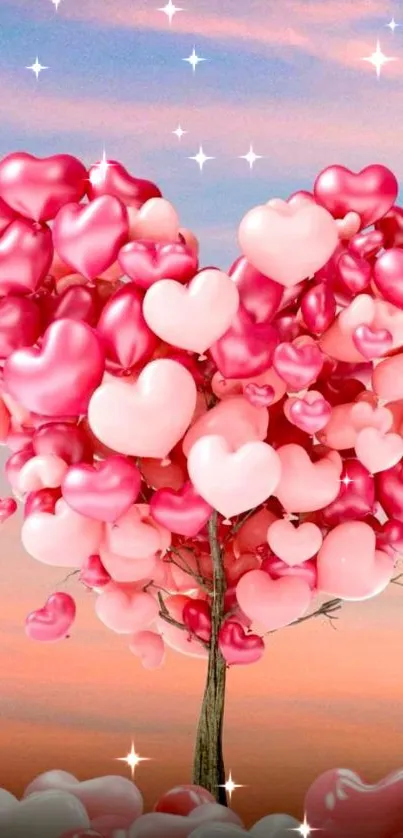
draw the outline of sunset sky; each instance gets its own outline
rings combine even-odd
[[[89,165],[103,155],[120,161],[134,174],[154,180],[177,208],[183,225],[192,229],[201,240],[202,263],[227,268],[237,255],[236,228],[247,208],[312,186],[315,177],[326,165],[340,163],[356,171],[375,161],[389,166],[401,181],[403,176],[401,115],[403,111],[403,3],[363,0],[244,0],[177,0],[186,9],[175,16],[171,26],[155,0],[62,0],[57,13],[50,0],[0,0],[0,157],[19,149],[41,156],[64,152],[73,153]],[[164,670],[148,674],[128,650],[123,638],[110,633],[94,616],[92,595],[81,590],[74,579],[63,585],[64,573],[35,563],[19,547],[19,518],[4,524],[0,536],[0,784],[17,793],[40,771],[60,767],[83,779],[99,774],[126,773],[125,766],[113,758],[126,755],[133,739],[139,752],[153,760],[140,766],[137,778],[148,805],[166,788],[189,779],[194,732],[204,679],[204,664],[170,654]],[[270,811],[289,811],[301,817],[305,790],[319,772],[335,766],[354,768],[370,782],[403,765],[403,683],[399,658],[403,632],[403,589],[393,586],[375,601],[345,606],[335,629],[321,619],[274,634],[261,664],[230,672],[225,742],[227,766],[236,782],[249,787],[236,792],[236,808],[249,819]],[[55,646],[30,643],[24,633],[24,618],[56,589],[77,594],[78,620],[69,640]],[[373,65],[361,59],[374,52],[378,38],[383,53],[398,60],[386,63],[378,80]],[[197,154],[200,144],[211,159],[201,172],[190,156]],[[251,145],[260,158],[251,171],[243,158]],[[37,58],[48,67],[37,79],[27,68]],[[203,59],[194,72],[184,60],[193,50]],[[180,142],[173,133],[179,123],[187,132]],[[393,32],[385,25],[393,18],[402,25]]]

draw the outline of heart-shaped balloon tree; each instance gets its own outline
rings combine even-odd
[[[2,521],[16,510],[15,497],[24,504],[21,543],[36,561],[76,571],[80,582],[94,591],[96,616],[114,632],[127,636],[129,647],[149,669],[162,665],[166,646],[209,662],[195,755],[193,780],[225,803],[222,733],[227,668],[260,660],[268,633],[320,614],[331,618],[343,600],[364,600],[381,592],[396,575],[397,556],[403,542],[403,210],[394,206],[398,187],[392,172],[377,164],[355,174],[335,165],[320,173],[312,190],[253,208],[241,221],[238,237],[242,253],[227,274],[216,268],[199,269],[196,237],[181,226],[176,211],[152,183],[132,177],[118,161],[86,167],[69,155],[41,160],[20,152],[0,162],[0,357],[1,363],[0,438],[12,451],[5,468],[13,493],[0,504]],[[59,590],[26,619],[27,635],[41,642],[63,639],[70,631],[77,611],[72,596]]]

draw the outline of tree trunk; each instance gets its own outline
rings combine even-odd
[[[223,755],[223,731],[226,677],[226,664],[218,648],[218,635],[224,616],[224,600],[226,585],[221,549],[217,539],[216,527],[218,514],[214,512],[209,522],[209,536],[214,575],[213,579],[214,585],[211,606],[212,630],[211,635],[206,684],[197,732],[193,773],[193,782],[208,790],[221,805],[227,805],[227,797],[225,787],[226,780]]]

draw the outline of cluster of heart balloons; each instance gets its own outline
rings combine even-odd
[[[265,652],[263,635],[300,619],[321,593],[353,602],[381,593],[392,577],[403,538],[403,210],[395,205],[399,185],[388,168],[375,164],[356,174],[340,166],[331,166],[318,175],[311,192],[297,192],[286,201],[275,199],[246,213],[238,229],[241,254],[228,272],[198,266],[198,242],[154,184],[131,176],[117,160],[86,167],[68,154],[39,159],[20,151],[0,161],[0,439],[12,452],[4,468],[13,493],[1,503],[1,519],[15,512],[17,498],[25,506],[20,538],[26,551],[40,563],[78,570],[80,582],[95,591],[96,616],[113,631],[128,637],[130,648],[149,669],[161,666],[167,645],[190,656],[206,657],[210,638],[213,573],[207,522],[217,516],[227,589],[218,645],[228,665],[253,663]],[[32,639],[47,641],[67,637],[77,610],[71,595],[58,592],[27,618],[26,631]]]
[[[120,776],[104,776],[82,781],[65,771],[53,770],[37,776],[26,788],[20,801],[6,790],[0,788],[0,834],[22,838],[68,838],[225,838],[237,838],[248,835],[257,838],[288,838],[291,832],[300,833],[303,825],[295,818],[286,814],[268,814],[248,829],[234,810],[218,805],[206,789],[191,785],[178,786],[165,793],[157,802],[153,812],[144,813],[142,795],[134,783]],[[403,832],[403,771],[396,771],[374,785],[367,785],[355,772],[345,769],[331,769],[318,777],[309,788],[304,801],[305,822],[314,830],[319,830],[324,838],[400,838]]]

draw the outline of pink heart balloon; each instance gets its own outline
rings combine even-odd
[[[189,538],[197,535],[207,522],[212,512],[212,507],[198,495],[190,481],[187,481],[182,488],[177,491],[167,488],[157,490],[152,497],[150,503],[150,513],[154,520],[172,532]]]
[[[383,165],[373,164],[356,173],[343,166],[335,165],[326,168],[316,178],[313,191],[317,202],[328,209],[337,218],[343,218],[347,212],[355,212],[360,216],[362,228],[368,226],[384,216],[393,205],[398,193],[398,183],[392,172]]]
[[[338,260],[335,287],[346,293],[359,294],[367,288],[370,282],[372,274],[371,264],[366,260],[351,252],[347,252],[342,254]]]
[[[274,554],[290,566],[297,565],[315,556],[322,544],[323,539],[321,531],[318,526],[309,522],[303,523],[297,527],[293,526],[292,522],[285,520],[278,520],[271,524],[268,529],[267,538],[268,543]]]
[[[33,345],[39,336],[42,327],[40,310],[36,303],[31,299],[23,297],[6,296],[0,300],[0,360],[5,359],[14,351],[20,348]]]
[[[252,441],[246,443],[234,452],[222,436],[205,436],[196,441],[189,453],[188,462],[189,475],[197,491],[209,504],[227,518],[232,517],[260,505],[272,495],[279,483],[281,475],[281,465],[277,454],[271,446],[261,441]]]
[[[123,202],[126,206],[138,209],[147,201],[155,197],[160,197],[161,193],[158,187],[150,181],[138,178],[131,175],[121,163],[115,160],[99,161],[90,167],[88,181],[88,195],[91,202],[101,195],[113,195]]]
[[[114,293],[105,306],[102,312],[97,325],[97,332],[101,337],[105,348],[107,368],[113,371],[120,370],[129,371],[134,367],[149,360],[157,346],[157,339],[148,327],[143,315],[143,297],[134,283],[128,283]]]
[[[376,536],[373,530],[368,524],[358,521],[341,523],[328,533],[319,552],[317,561],[318,571],[318,589],[326,593],[346,600],[357,601],[367,599],[382,592],[390,581],[394,568],[394,560],[385,553],[376,550]]]
[[[187,287],[171,279],[164,279],[154,284],[147,290],[143,304],[143,312],[145,320],[154,333],[168,343],[183,349],[203,353],[228,330],[239,306],[239,296],[235,283],[224,273],[215,269],[207,269],[198,273]]]
[[[165,656],[165,647],[162,637],[158,633],[150,631],[141,631],[134,634],[131,638],[129,648],[132,653],[141,659],[141,663],[146,670],[154,670],[160,668],[163,664]]]
[[[55,593],[49,597],[45,604],[41,609],[32,612],[26,617],[25,627],[27,636],[34,640],[48,642],[60,640],[67,636],[76,616],[76,607],[74,599],[70,595],[63,593]]]
[[[10,414],[2,398],[0,396],[0,442],[2,443],[8,441],[10,437],[10,433],[11,419]],[[8,447],[12,450],[16,450],[10,445]],[[18,451],[19,446],[18,444],[17,449]]]
[[[374,267],[374,283],[384,299],[402,309],[403,303],[403,296],[400,284],[400,279],[402,272],[403,263],[402,254],[400,247],[393,246],[383,252],[376,261]]]
[[[11,497],[5,498],[0,498],[0,524],[3,523],[16,513],[18,507],[17,503],[15,499]]]
[[[18,152],[7,155],[0,163],[0,194],[4,201],[18,213],[39,222],[47,221],[54,218],[63,205],[69,202],[80,201],[86,192],[87,180],[87,171],[81,162],[75,157],[65,154],[55,155],[41,159],[24,152]]]
[[[56,502],[54,514],[42,511],[32,512],[25,520],[21,529],[21,541],[26,551],[35,559],[45,564],[60,567],[77,567],[91,555],[98,552],[102,534],[102,524],[84,517],[71,510],[62,498]]]
[[[40,225],[23,218],[18,218],[6,228],[0,239],[0,291],[2,295],[15,294],[29,294],[34,292],[48,273],[51,265],[53,254],[52,233],[46,225]]]
[[[266,408],[252,406],[243,396],[234,396],[226,399],[206,412],[193,424],[184,437],[182,447],[184,454],[188,457],[191,449],[197,440],[204,436],[213,434],[224,437],[234,450],[247,442],[255,439],[263,441],[266,437],[268,428],[269,416]]]
[[[279,308],[283,297],[284,290],[282,286],[257,270],[248,262],[246,258],[241,256],[233,264],[228,273],[232,280],[236,284],[239,294],[241,303],[250,316],[258,323],[271,321]]]
[[[377,331],[388,331],[392,337],[392,344],[388,349],[395,349],[403,347],[403,311],[394,305],[381,299],[375,299],[375,314],[372,325],[372,328]]]
[[[244,397],[255,407],[268,407],[273,401],[275,394],[274,388],[269,385],[260,385],[253,383],[248,383],[244,388]]]
[[[382,360],[374,369],[372,375],[372,386],[378,398],[387,401],[396,401],[403,398],[403,354],[399,354]]]
[[[301,315],[309,330],[315,334],[320,335],[330,327],[334,320],[337,306],[335,297],[328,283],[320,282],[308,290],[303,296],[301,300]]]
[[[263,560],[260,569],[268,574],[274,581],[286,577],[291,577],[300,579],[308,584],[311,591],[315,591],[317,584],[317,568],[315,560],[308,560],[294,566],[291,566],[282,560],[274,556],[269,556]]]
[[[230,327],[220,339],[210,347],[210,353],[220,373],[227,379],[244,379],[259,375],[268,371],[272,363],[274,350],[279,340],[276,328],[270,323],[256,323],[240,303],[237,313],[233,319]]]
[[[89,440],[85,432],[81,426],[65,422],[47,422],[35,431],[32,437],[32,446],[35,454],[40,455],[52,454],[61,458],[69,465],[86,461],[92,460],[92,453]]]
[[[355,451],[358,459],[368,470],[372,474],[389,469],[398,463],[403,456],[403,439],[399,434],[393,433],[388,433],[384,435],[376,428],[365,428],[358,432],[355,443]]]
[[[281,465],[281,476],[274,493],[286,511],[295,513],[310,512],[318,510],[335,500],[339,493],[342,464],[341,458],[337,455],[338,459],[328,456],[316,462],[312,462],[308,454],[299,444],[288,444],[276,449]]]
[[[115,553],[106,550],[104,546],[100,546],[100,557],[105,568],[114,582],[123,584],[130,583],[136,583],[141,581],[144,585],[152,581],[156,583],[160,563],[156,555],[141,559],[124,557]]]
[[[17,214],[4,202],[2,198],[0,198],[0,237],[10,224],[17,218]]]
[[[215,800],[209,791],[199,786],[188,784],[184,784],[171,789],[159,798],[154,808],[155,812],[161,812],[177,815],[186,816],[199,806],[206,802],[215,803]]]
[[[250,633],[248,635],[242,625],[233,620],[226,620],[220,629],[218,642],[221,653],[228,666],[235,665],[245,665],[254,663],[261,659],[265,650],[265,645],[263,640],[259,635]]]
[[[157,602],[149,593],[140,591],[129,593],[116,587],[106,590],[98,596],[95,605],[95,610],[98,617],[108,628],[119,634],[133,634],[149,626],[157,617],[159,609]]]
[[[117,455],[108,458],[94,466],[83,464],[78,464],[70,467],[64,477],[62,484],[62,494],[69,506],[77,512],[91,519],[113,523],[125,513],[135,502],[139,494],[141,483],[141,475],[136,465],[121,456]]]
[[[289,287],[312,275],[327,263],[338,243],[338,229],[332,217],[327,211],[311,202],[304,201],[295,205],[280,201],[276,207],[265,205],[257,206],[246,214],[241,222],[238,233],[238,239],[242,251],[251,264],[257,269],[285,287]]]
[[[66,282],[65,290],[58,292],[58,296],[46,297],[43,304],[46,312],[46,322],[49,323],[57,319],[62,319],[67,318],[86,322],[89,326],[94,327],[99,315],[99,304],[93,289],[84,286],[79,284],[73,284],[68,287]]]
[[[323,366],[324,358],[319,348],[314,344],[308,344],[299,346],[291,343],[281,343],[275,348],[273,359],[273,366],[278,375],[285,381],[289,388],[295,391],[298,391],[308,386],[316,380]]]
[[[360,229],[361,225],[361,219],[357,212],[349,211],[343,218],[339,218],[335,219],[338,230],[339,236],[341,240],[351,239]]]
[[[376,485],[379,501],[388,516],[403,522],[403,463],[401,462],[394,467],[384,472],[380,472],[376,477]]]
[[[132,279],[136,286],[146,290],[157,281],[167,278],[184,283],[189,282],[196,273],[198,266],[197,254],[187,245],[179,242],[132,241],[124,246],[119,252],[118,261],[125,274]]]
[[[302,398],[292,397],[287,399],[284,405],[284,413],[287,419],[293,424],[310,435],[314,435],[325,427],[331,418],[332,412],[332,407],[323,397],[319,392],[313,391],[308,391]]]
[[[118,381],[105,383],[94,392],[88,408],[88,416],[90,427],[99,440],[113,450],[128,455],[147,457],[164,458],[182,437],[190,424],[196,405],[196,387],[192,376],[183,365],[169,359],[157,359],[144,367],[135,384],[129,384]]]
[[[133,240],[148,240],[152,242],[178,242],[179,234],[179,218],[173,205],[168,201],[161,197],[152,197],[146,201],[135,215],[134,215],[130,225],[130,238]]]
[[[82,563],[79,576],[79,581],[89,588],[94,589],[101,588],[107,585],[111,581],[111,577],[98,555],[91,555]]]
[[[212,628],[211,609],[210,604],[204,600],[198,599],[189,599],[183,609],[183,623],[189,628],[189,632],[205,642],[210,643]]]
[[[53,454],[36,455],[28,460],[22,467],[19,473],[18,480],[18,489],[23,494],[40,490],[44,488],[56,488],[61,486],[64,477],[68,469],[66,462],[59,457]]]
[[[374,320],[376,312],[375,300],[367,294],[359,294],[350,304],[343,309],[336,320],[321,337],[319,344],[322,351],[331,357],[337,360],[352,363],[362,363],[363,357],[354,344],[353,339],[353,334],[356,328],[366,325],[371,326]]]
[[[134,560],[150,558],[160,551],[165,552],[169,548],[171,539],[169,531],[150,517],[150,507],[144,503],[131,506],[115,523],[106,525],[102,548],[119,556]]]
[[[393,335],[386,329],[374,329],[365,324],[357,327],[354,331],[352,337],[354,344],[362,356],[368,360],[381,357],[391,349],[393,344]]]
[[[307,582],[293,577],[284,577],[277,580],[272,579],[263,570],[254,570],[245,574],[238,583],[236,593],[239,606],[246,615],[263,630],[269,632],[288,625],[305,614],[311,604],[312,592]]]
[[[86,204],[71,203],[63,207],[56,216],[53,226],[53,239],[55,248],[61,258],[77,272],[92,280],[101,274],[116,261],[120,248],[125,244],[128,238],[128,220],[126,208],[116,197],[109,195],[103,195]]]
[[[101,381],[104,370],[104,354],[98,338],[90,327],[81,322],[65,319],[56,321],[47,328],[40,349],[35,348],[19,349],[10,355],[4,364],[4,382],[8,393],[25,407],[34,412],[47,416],[77,416],[86,412],[92,394]]]

